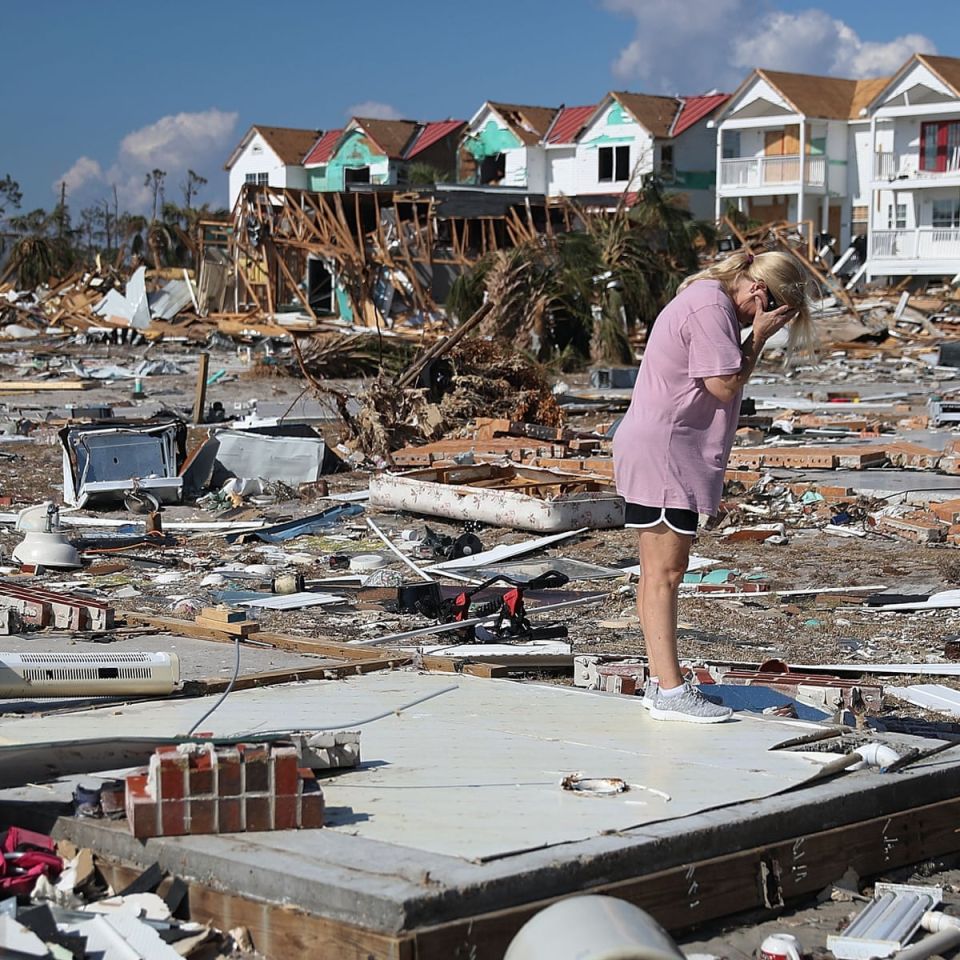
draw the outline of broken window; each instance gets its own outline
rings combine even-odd
[[[674,175],[674,167],[673,144],[661,145],[660,173],[666,179],[672,179]]]
[[[598,181],[603,182],[621,182],[629,180],[629,145],[613,147],[600,147],[598,151]]]
[[[346,168],[344,171],[344,180],[345,184],[356,183],[371,183],[371,175],[369,166],[355,168]]]
[[[501,182],[505,176],[505,156],[502,152],[498,154],[484,157],[481,161],[479,182],[482,184],[496,184]]]
[[[935,172],[960,171],[960,120],[923,122],[921,126],[920,149],[920,170]]]
[[[259,172],[255,173],[247,173],[245,176],[245,183],[249,184],[264,185],[268,185],[269,179],[269,174],[266,172]]]

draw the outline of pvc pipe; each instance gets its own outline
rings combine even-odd
[[[924,960],[935,955],[945,956],[960,943],[960,924],[956,918],[934,911],[925,913],[920,925],[925,929],[930,930],[935,928],[937,931],[915,944],[895,954],[892,960]]]
[[[871,742],[858,747],[854,752],[862,758],[864,766],[885,767],[900,759],[900,755],[895,750],[884,744],[876,742]],[[862,767],[856,767],[853,769],[862,769]]]
[[[937,933],[947,929],[960,929],[960,918],[946,914],[940,911],[928,911],[922,916],[921,925],[926,931],[933,933]]]

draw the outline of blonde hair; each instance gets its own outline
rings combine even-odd
[[[685,279],[678,288],[678,293],[697,280],[710,279],[719,281],[729,292],[738,278],[743,275],[754,281],[762,281],[779,305],[787,305],[795,311],[795,315],[788,325],[788,341],[786,353],[788,360],[798,355],[815,355],[818,345],[811,314],[811,308],[808,291],[811,282],[808,273],[797,259],[787,253],[773,250],[752,255],[749,251],[740,251]]]

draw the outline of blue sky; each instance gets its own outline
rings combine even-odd
[[[591,103],[611,88],[653,93],[697,93],[712,88],[731,89],[755,66],[846,76],[872,76],[892,71],[915,49],[960,57],[960,5],[954,0],[880,0],[838,3],[771,0],[489,0],[481,5],[422,0],[407,4],[370,0],[365,5],[301,0],[169,0],[151,4],[114,0],[12,0],[4,5],[4,74],[10,83],[0,104],[0,177],[8,173],[22,185],[25,210],[54,202],[54,185],[66,175],[73,209],[110,195],[115,184],[123,207],[144,208],[143,175],[155,165],[168,170],[167,197],[177,197],[185,169],[192,167],[211,181],[200,198],[221,204],[226,198],[225,158],[250,123],[326,128],[341,126],[351,113],[430,119],[470,116],[485,99],[549,105]]]

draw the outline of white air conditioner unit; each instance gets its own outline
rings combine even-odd
[[[179,658],[173,653],[120,652],[112,653],[14,653],[0,652],[0,698],[41,697],[132,696],[169,695],[176,690],[180,679]]]

